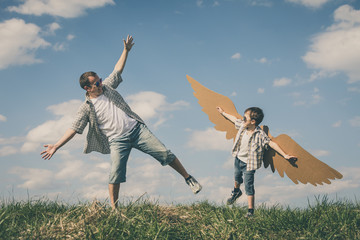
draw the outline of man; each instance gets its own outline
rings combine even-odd
[[[286,159],[296,159],[296,156],[287,155],[279,146],[279,145],[272,141],[259,126],[264,117],[262,109],[255,107],[251,107],[245,110],[243,119],[238,119],[234,116],[225,112],[221,107],[217,107],[218,112],[223,116],[235,124],[235,128],[239,130],[236,136],[232,150],[232,154],[235,159],[234,165],[235,169],[234,179],[235,177],[234,188],[231,197],[227,200],[227,204],[230,205],[234,203],[242,194],[240,186],[243,182],[245,186],[245,191],[248,197],[248,212],[245,217],[253,216],[254,212],[255,191],[254,184],[254,175],[256,170],[261,167],[261,163],[263,159],[264,153],[268,146],[269,146],[280,154]]]
[[[80,85],[86,92],[86,100],[80,107],[77,115],[72,127],[67,130],[57,143],[44,145],[47,149],[41,152],[42,158],[48,160],[54,155],[56,151],[64,145],[78,133],[81,134],[89,122],[89,128],[85,145],[84,153],[89,153],[95,151],[105,154],[110,154],[112,163],[109,179],[109,192],[112,209],[116,208],[120,189],[120,183],[126,182],[126,170],[127,162],[131,149],[135,148],[152,156],[164,166],[169,165],[183,176],[186,182],[196,195],[202,188],[195,178],[189,175],[177,157],[160,142],[149,130],[142,119],[135,113],[131,109],[119,93],[115,90],[122,81],[121,74],[124,68],[127,58],[129,52],[134,45],[132,36],[127,36],[127,40],[123,40],[124,45],[124,49],[112,72],[104,81],[94,72],[87,72],[82,74],[80,78]]]

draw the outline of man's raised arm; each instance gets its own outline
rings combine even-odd
[[[124,48],[122,53],[119,59],[114,68],[114,72],[115,70],[117,71],[121,73],[122,73],[123,69],[124,69],[128,54],[134,44],[133,41],[133,37],[128,35],[126,40],[127,41],[123,40],[124,46]]]
[[[41,152],[42,158],[45,160],[50,160],[50,158],[54,155],[56,151],[60,148],[75,136],[76,132],[72,129],[68,129],[65,133],[59,140],[58,142],[54,144],[48,144],[43,146],[47,148],[47,149]]]

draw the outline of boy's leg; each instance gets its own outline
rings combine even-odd
[[[252,171],[248,171],[244,172],[244,177],[245,187],[246,193],[248,197],[248,213],[246,214],[247,218],[248,216],[252,216],[254,213],[254,207],[255,195],[254,182],[254,178],[255,170],[250,170]]]
[[[234,189],[231,194],[231,197],[227,199],[227,204],[230,205],[234,203],[242,194],[241,189],[240,191],[240,186],[243,182],[243,179],[242,174],[243,176],[241,165],[241,160],[240,160],[236,157],[234,161],[234,179],[235,177],[234,185]]]
[[[254,205],[255,197],[254,195],[250,195],[249,197],[248,195],[248,208],[250,209],[254,209]]]

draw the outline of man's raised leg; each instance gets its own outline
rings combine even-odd
[[[169,165],[170,166],[186,179],[187,178],[190,176],[185,169],[181,163],[178,159],[179,158],[175,158]]]
[[[178,159],[179,158],[175,158],[169,165],[181,175],[183,176],[186,182],[190,187],[194,194],[196,194],[201,191],[202,187],[197,181],[196,179],[187,173],[187,172],[181,163]]]

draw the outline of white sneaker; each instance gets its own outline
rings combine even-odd
[[[190,187],[194,194],[196,194],[200,192],[202,188],[202,186],[198,183],[196,179],[190,175],[188,179],[185,180],[186,182]]]

